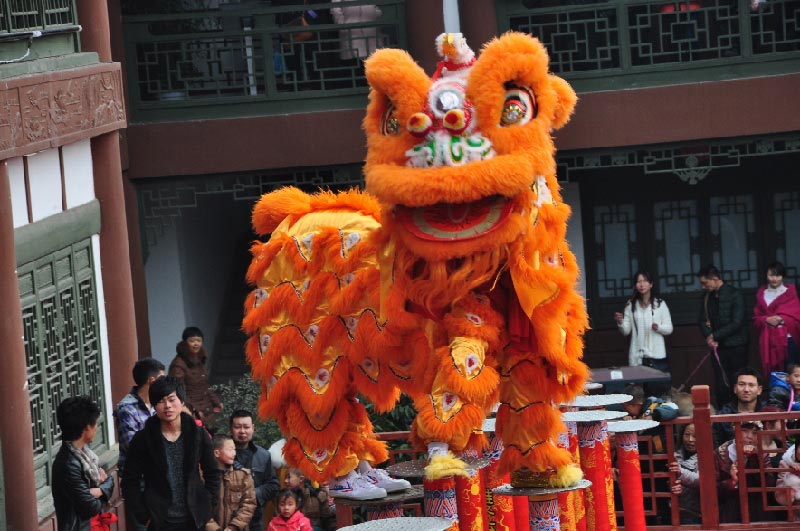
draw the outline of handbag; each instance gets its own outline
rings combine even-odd
[[[96,515],[91,518],[91,531],[110,531],[110,525],[117,522],[118,518],[116,514],[109,512],[105,512]]]

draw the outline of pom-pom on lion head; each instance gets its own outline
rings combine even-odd
[[[444,57],[432,79],[404,51],[391,49],[379,50],[366,62],[366,73],[371,89],[369,106],[364,122],[368,143],[365,172],[368,191],[376,196],[391,215],[398,229],[422,241],[451,244],[452,249],[463,249],[463,241],[503,238],[501,229],[508,218],[529,211],[531,192],[536,202],[560,200],[555,173],[554,147],[550,131],[562,127],[571,115],[577,99],[571,87],[563,80],[548,73],[548,54],[537,40],[525,34],[510,32],[488,43],[477,60],[460,35],[442,35],[436,43]],[[453,250],[452,257],[460,256],[460,251]]]

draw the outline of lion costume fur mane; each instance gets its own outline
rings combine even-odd
[[[381,412],[392,408],[402,390],[413,398],[418,414],[412,427],[412,442],[422,450],[430,442],[445,442],[454,453],[487,445],[480,425],[498,401],[497,434],[506,446],[500,461],[501,472],[523,470],[551,485],[571,484],[579,477],[570,466],[570,454],[555,443],[563,428],[558,407],[582,391],[588,370],[581,360],[587,320],[583,299],[575,289],[579,269],[564,237],[570,210],[560,197],[551,132],[567,123],[578,99],[568,83],[548,72],[548,57],[543,46],[531,36],[510,32],[488,43],[478,58],[455,67],[460,49],[472,53],[457,33],[439,38],[446,65],[431,79],[404,50],[378,49],[366,62],[370,99],[363,125],[367,135],[366,191],[308,194],[291,187],[263,195],[253,210],[253,227],[270,240],[254,243],[247,279],[255,287],[245,302],[244,330],[250,335],[246,349],[253,376],[263,384],[259,414],[276,419],[286,439],[285,460],[317,482],[352,471],[361,459],[379,463],[387,458],[385,444],[376,440],[366,411],[355,395],[364,394]]]

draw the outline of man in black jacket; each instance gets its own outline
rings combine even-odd
[[[250,523],[250,531],[262,531],[264,527],[264,509],[267,504],[274,499],[279,489],[279,485],[272,466],[270,454],[267,450],[253,442],[254,429],[253,414],[246,410],[235,410],[230,418],[230,429],[236,448],[236,461],[245,468],[251,470],[256,491],[257,506]],[[266,519],[273,518],[271,514]]]
[[[734,376],[739,370],[747,365],[747,353],[748,335],[745,304],[742,292],[722,280],[720,271],[711,264],[700,270],[698,274],[702,289],[706,292],[701,307],[698,323],[709,349],[717,351],[712,362],[716,376],[715,389],[715,404],[718,408],[730,400]],[[719,364],[716,359],[718,355]]]
[[[718,415],[760,412],[765,405],[760,396],[763,390],[763,378],[757,370],[751,367],[743,367],[734,376],[734,399],[721,407],[717,412]],[[734,438],[734,428],[731,422],[717,422],[713,424],[714,446],[718,447]]]
[[[215,459],[210,437],[204,429],[197,426],[191,416],[181,412],[185,401],[185,392],[182,382],[172,377],[162,377],[152,383],[149,392],[150,401],[156,411],[156,415],[147,420],[143,429],[135,435],[130,444],[122,480],[122,490],[128,508],[140,524],[146,524],[151,531],[196,531],[204,527],[215,513],[221,472]],[[143,492],[140,487],[143,482]]]
[[[93,441],[98,428],[97,423],[101,409],[88,397],[69,397],[59,404],[56,414],[58,423],[62,433],[62,444],[52,465],[52,493],[59,531],[91,531],[91,518],[101,513],[104,505],[112,495],[114,486],[113,480],[99,465],[97,455],[88,447]]]

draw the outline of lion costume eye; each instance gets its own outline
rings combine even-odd
[[[395,112],[395,107],[390,103],[387,107],[382,116],[381,129],[381,133],[386,136],[394,136],[400,133],[401,127],[399,120]]]
[[[531,91],[524,87],[518,87],[511,85],[507,87],[500,121],[502,126],[523,125],[538,115],[538,109],[535,98]]]

